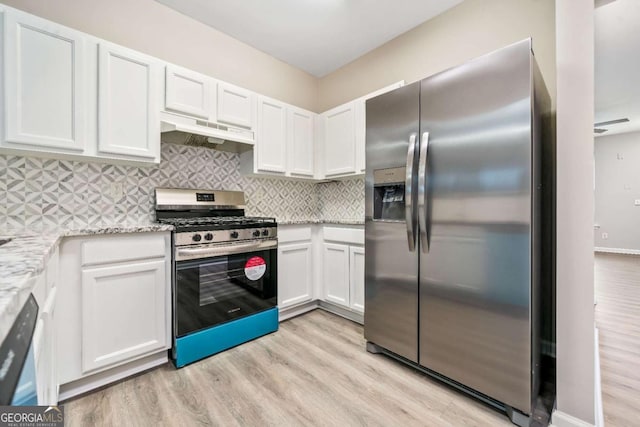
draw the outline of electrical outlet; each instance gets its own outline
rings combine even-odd
[[[110,190],[111,196],[114,201],[116,201],[122,198],[123,194],[123,184],[120,180],[119,182],[112,182],[110,185]]]
[[[608,240],[608,233],[604,232],[602,234],[602,239],[606,240],[607,238]]]
[[[640,206],[640,199],[635,199],[634,204],[636,206]]]

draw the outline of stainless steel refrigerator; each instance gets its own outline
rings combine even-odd
[[[365,335],[368,351],[386,353],[433,374],[506,410],[515,423],[526,424],[538,391],[540,306],[539,295],[543,203],[542,152],[549,129],[550,102],[528,39],[367,101],[366,105],[365,310]]]

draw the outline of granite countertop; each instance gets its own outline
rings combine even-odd
[[[313,224],[325,224],[348,225],[364,225],[364,220],[333,220],[311,219],[288,219],[286,220],[278,220],[278,225],[290,225]]]
[[[50,257],[55,251],[60,241],[64,237],[87,236],[104,234],[172,231],[174,226],[157,224],[145,224],[141,225],[114,227],[93,227],[82,229],[61,230],[56,232],[38,233],[0,231],[0,240],[12,239],[8,242],[0,246],[0,343],[4,339],[36,283],[36,279],[44,270]]]

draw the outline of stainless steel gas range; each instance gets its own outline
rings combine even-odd
[[[274,218],[251,217],[244,216],[245,200],[243,192],[231,191],[156,188],[155,193],[155,205],[156,221],[175,226],[173,242],[174,273],[173,288],[173,343],[172,358],[177,368],[274,331],[278,329],[277,286],[277,225]]]

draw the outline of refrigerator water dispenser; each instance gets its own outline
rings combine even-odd
[[[380,169],[374,171],[374,177],[373,220],[390,221],[405,221],[405,179],[406,167],[398,167],[400,168]]]

